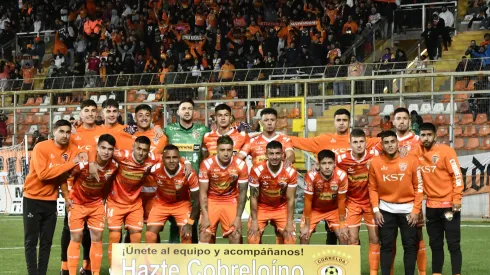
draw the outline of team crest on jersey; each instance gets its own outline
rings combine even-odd
[[[193,131],[192,134],[193,138],[194,136],[194,139],[198,139],[200,135],[199,131],[195,130],[197,131]]]
[[[349,167],[347,171],[351,173],[355,171],[354,170],[352,167]]]
[[[287,182],[283,181],[279,181],[279,183],[278,184],[282,187],[280,188],[285,188],[287,186]]]
[[[331,191],[336,192],[338,189],[338,184],[335,182],[334,182],[330,184],[330,187]]]
[[[400,163],[399,166],[400,171],[402,171],[402,172],[406,170],[408,165],[407,163]]]
[[[432,161],[434,165],[435,164],[438,162],[439,158],[439,156],[435,155],[432,157]]]
[[[157,182],[157,184],[161,186],[162,184],[163,186],[163,181],[159,180],[155,181]]]
[[[68,161],[68,154],[67,153],[63,153],[62,156],[62,157],[64,161]]]

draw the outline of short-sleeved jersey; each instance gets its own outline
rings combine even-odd
[[[369,167],[370,163],[373,157],[379,155],[379,151],[373,149],[371,150],[366,150],[364,155],[361,159],[357,159],[352,155],[352,151],[350,150],[345,153],[338,155],[337,160],[337,167],[346,172],[348,178],[348,182],[347,203],[365,204],[369,204],[369,194],[368,185]]]
[[[314,210],[322,212],[327,212],[338,208],[337,195],[347,193],[348,189],[348,185],[347,174],[342,170],[336,167],[330,179],[326,179],[319,171],[313,170],[309,171],[305,177],[305,183],[306,187],[304,191],[306,194],[313,195],[312,208]]]
[[[275,174],[270,170],[267,161],[265,161],[253,166],[250,172],[249,181],[249,185],[252,187],[258,187],[259,189],[258,206],[262,208],[267,208],[273,210],[286,205],[287,201],[286,192],[289,187],[293,188],[297,186],[297,171],[292,167],[284,167],[283,162],[280,168]]]
[[[406,147],[408,150],[410,152],[421,144],[420,137],[411,132],[409,132],[403,137],[398,137],[398,146],[401,147]]]
[[[139,202],[141,197],[139,197],[143,184],[142,179],[152,166],[160,161],[160,157],[156,157],[154,154],[150,153],[147,159],[141,164],[139,164],[134,160],[132,151],[122,150],[116,150],[114,153],[114,159],[118,162],[119,166],[118,172],[116,174],[115,180],[109,195],[109,199],[121,204],[131,205]]]
[[[70,143],[78,146],[79,149],[90,152],[90,150],[96,150],[98,140],[100,136],[107,133],[107,128],[100,126],[96,126],[91,129],[86,129],[82,126],[73,130],[74,133],[70,136]]]
[[[266,138],[262,133],[255,137],[250,140],[250,154],[252,157],[252,161],[253,165],[263,162],[267,159],[266,152],[266,147],[269,142],[274,141],[278,141],[282,144],[284,153],[288,150],[293,150],[293,146],[290,138],[278,132],[273,138]]]
[[[245,131],[239,132],[236,128],[232,128],[230,131],[225,134],[231,137],[234,143],[233,149],[235,154],[239,154],[240,153],[246,156],[250,153],[250,139],[248,135]],[[209,156],[215,156],[217,153],[217,141],[221,134],[219,134],[217,130],[213,130],[213,131],[205,134],[203,141],[203,150],[209,151]]]
[[[239,192],[238,187],[238,183],[248,183],[248,168],[245,162],[235,156],[233,156],[228,166],[224,167],[219,163],[217,156],[206,158],[201,164],[199,175],[199,181],[203,183],[209,183],[208,196],[209,199],[213,199],[221,201],[234,201],[237,199]]]
[[[179,122],[167,125],[164,132],[168,139],[168,143],[172,144],[178,147],[180,152],[180,155],[192,163],[192,168],[198,172],[202,157],[201,153],[203,140],[204,135],[210,131],[208,127],[200,124],[193,124],[190,128],[186,129],[181,126]]]
[[[333,151],[337,155],[347,152],[351,148],[350,143],[350,134],[343,135],[335,134],[330,134],[326,133],[312,138],[304,138],[291,136],[291,140],[294,147],[298,149],[310,152],[317,154],[321,151],[326,149]],[[369,149],[376,147],[380,142],[380,138],[367,138],[366,143],[366,147]]]
[[[131,151],[136,138],[141,136],[145,136],[149,138],[151,142],[150,148],[150,152],[156,155],[161,155],[163,152],[163,148],[168,144],[167,137],[164,135],[158,139],[157,139],[153,128],[143,132],[138,131],[131,135],[127,133],[120,134],[120,144],[116,144],[116,147],[121,150],[126,150]]]
[[[87,163],[81,163],[73,169],[72,175],[74,176],[72,190],[70,193],[70,197],[74,203],[86,206],[96,204],[102,204],[103,195],[103,191],[110,178],[117,172],[118,164],[114,160],[110,160],[106,165],[98,170],[99,180],[98,182],[89,172],[89,167]]]
[[[199,191],[198,178],[194,171],[187,177],[185,176],[184,167],[180,164],[176,173],[171,176],[162,163],[158,163],[151,168],[150,174],[157,185],[156,196],[157,201],[164,204],[171,204],[183,201],[190,201],[190,191]]]

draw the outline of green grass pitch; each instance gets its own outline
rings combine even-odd
[[[490,274],[490,270],[488,262],[490,255],[489,249],[490,239],[490,223],[482,222],[463,222],[462,227],[462,235],[463,269],[462,274],[481,275],[486,275]],[[23,236],[23,226],[22,217],[16,216],[0,216],[0,261],[2,265],[0,269],[0,274],[27,274],[24,255]],[[58,220],[50,258],[48,274],[59,274],[60,266],[60,241],[61,231],[63,224],[63,219],[61,216]],[[367,255],[368,244],[367,233],[364,226],[361,229],[361,252],[362,274],[369,274]],[[317,228],[317,232],[312,236],[311,243],[320,245],[325,243],[324,225],[320,224]],[[395,274],[403,274],[402,254],[402,245],[398,239],[398,253],[396,259]],[[104,231],[104,259],[101,274],[108,275],[107,244],[108,231]],[[271,227],[269,226],[264,234],[263,243],[268,244],[275,243],[275,238]],[[424,232],[427,248],[428,263],[427,274],[431,274],[431,253],[428,242],[428,238],[424,227]],[[443,274],[451,274],[449,254],[446,252]],[[168,240],[168,230],[164,230],[162,234],[162,240]],[[217,243],[227,243],[226,239],[218,238]]]

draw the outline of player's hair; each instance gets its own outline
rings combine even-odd
[[[104,134],[100,136],[98,140],[98,145],[105,141],[106,142],[112,146],[115,147],[116,143],[116,140],[112,135],[108,134]]]
[[[436,128],[434,124],[430,123],[422,123],[419,127],[420,131],[426,130],[431,131],[435,133],[436,132]]]
[[[275,116],[277,119],[278,114],[276,110],[272,108],[266,108],[262,109],[262,110],[260,114],[262,118],[265,115],[271,114]]]
[[[282,151],[283,147],[282,144],[278,141],[274,140],[270,142],[266,145],[266,150],[269,149],[281,149]]]
[[[330,158],[334,160],[334,161],[336,160],[336,156],[334,152],[330,150],[323,150],[318,153],[318,161],[320,162],[325,158]]]
[[[389,131],[385,131],[381,132],[380,136],[383,141],[384,138],[391,137],[395,137],[393,138],[397,139],[397,136],[395,132],[391,130],[387,130]]]
[[[232,112],[231,107],[223,103],[224,104],[220,104],[215,107],[215,114],[219,111],[225,110],[229,112],[231,114]]]
[[[102,108],[104,109],[109,107],[113,107],[119,110],[119,105],[118,101],[117,101],[114,99],[111,98],[106,100],[102,103]]]
[[[179,102],[178,107],[179,109],[180,107],[183,103],[189,103],[193,106],[191,107],[195,107],[195,103],[194,102],[191,98],[186,98],[188,99],[185,99]]]
[[[80,103],[80,108],[82,109],[86,107],[90,107],[94,106],[93,107],[97,108],[97,105],[95,101],[94,100],[88,99],[89,100],[85,100]]]
[[[406,113],[410,118],[410,113],[408,109],[404,107],[399,107],[397,108],[396,108],[394,112],[394,116],[396,116],[397,113]]]
[[[137,113],[142,110],[145,110],[151,113],[152,111],[152,110],[151,106],[150,106],[146,104],[142,104],[138,105],[135,109],[135,113]]]
[[[163,152],[167,151],[171,151],[175,150],[175,151],[179,152],[179,151],[178,147],[172,144],[169,144],[165,146],[163,150]]]
[[[70,127],[70,131],[72,127],[72,125],[69,121],[62,119],[61,119],[57,121],[56,122],[53,127],[53,130],[56,131],[59,127],[66,126]]]
[[[147,145],[151,146],[151,142],[149,138],[145,136],[140,136],[135,139],[135,144],[136,142],[138,143]]]
[[[224,136],[220,136],[217,141],[217,146],[224,144],[234,145],[234,143],[231,137],[227,135],[222,135]]]
[[[337,110],[336,110],[334,114],[334,118],[338,115],[347,115],[349,119],[351,118],[351,114],[350,113],[347,109],[342,108]]]
[[[356,128],[352,130],[350,134],[351,138],[354,137],[364,137],[365,139],[366,135],[365,132],[361,129],[360,128]]]

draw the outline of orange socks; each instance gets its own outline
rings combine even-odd
[[[91,245],[90,254],[90,258],[92,274],[98,274],[100,271],[101,266],[102,262],[103,254],[102,242],[92,242]]]
[[[146,243],[156,243],[157,241],[157,234],[153,233],[155,232],[146,231],[145,236]]]
[[[141,243],[141,232],[137,233],[134,233],[130,234],[130,239],[131,243]]]
[[[420,240],[418,245],[417,258],[417,265],[419,273],[419,275],[426,275],[427,258],[426,257],[426,248],[424,240]]]
[[[65,270],[67,271],[68,270],[68,266],[67,262],[63,261],[62,262],[61,269],[62,271]]]
[[[67,254],[68,256],[68,263],[67,261],[69,273],[71,275],[77,275],[78,261],[79,263],[80,253],[80,242],[78,242],[70,241],[68,248]]]
[[[83,260],[82,268],[85,270],[91,270],[91,261],[89,260]]]
[[[377,275],[378,273],[380,258],[380,244],[371,244],[370,242],[369,247],[369,253],[368,257],[370,269],[370,275]]]
[[[276,236],[276,244],[284,244],[284,238],[281,236],[282,237]]]
[[[108,252],[109,266],[111,266],[112,262],[112,244],[115,243],[119,243],[121,236],[121,232],[112,231],[114,232],[109,232],[109,239]]]

